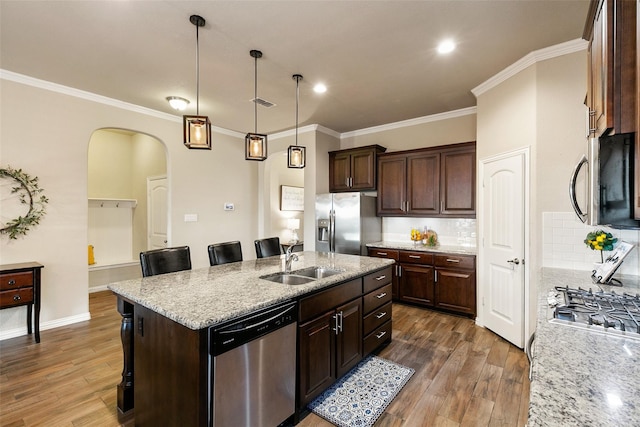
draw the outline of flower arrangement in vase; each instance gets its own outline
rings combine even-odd
[[[612,234],[601,230],[597,230],[588,233],[584,242],[590,249],[595,250],[600,250],[601,262],[602,264],[604,262],[603,255],[602,251],[613,251],[614,245],[618,240],[617,238],[614,238]]]

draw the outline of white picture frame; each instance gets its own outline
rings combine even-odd
[[[304,187],[299,187],[281,185],[280,204],[280,211],[304,211]]]

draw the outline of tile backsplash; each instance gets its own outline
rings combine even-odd
[[[476,247],[476,219],[444,218],[415,218],[385,217],[383,220],[383,240],[395,242],[411,242],[410,237],[410,231],[412,227],[422,230],[425,226],[430,229],[434,230],[437,234],[440,245],[449,246],[459,246]]]
[[[589,249],[584,242],[587,234],[591,231],[599,229],[609,232],[618,239],[632,244],[636,246],[627,256],[619,268],[618,273],[634,275],[640,275],[640,230],[624,230],[614,229],[602,226],[589,226],[581,223],[573,212],[544,212],[542,217],[543,233],[543,256],[542,262],[544,267],[591,271],[594,263],[600,262],[600,251]],[[605,251],[604,256],[608,256]]]

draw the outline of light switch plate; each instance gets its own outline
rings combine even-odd
[[[233,211],[235,209],[234,204],[235,203],[227,202],[225,203],[224,204],[224,210],[227,211]]]
[[[184,222],[197,222],[198,220],[198,215],[196,214],[185,214],[184,217]]]

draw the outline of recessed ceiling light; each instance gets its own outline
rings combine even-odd
[[[455,48],[456,46],[453,40],[449,39],[443,41],[439,44],[437,49],[440,54],[444,54],[452,52]]]
[[[323,83],[319,83],[315,85],[313,89],[315,93],[322,93],[326,92],[327,88]]]
[[[171,107],[179,111],[185,110],[188,104],[189,104],[189,100],[188,100],[184,98],[173,96],[171,96],[166,98],[166,99],[169,103]]]

